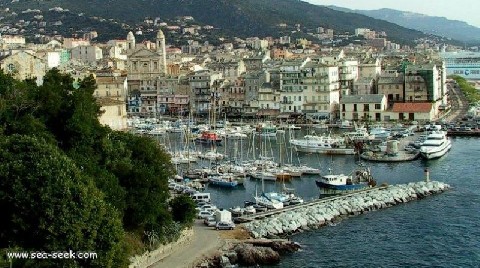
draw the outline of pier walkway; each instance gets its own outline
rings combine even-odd
[[[301,204],[288,206],[282,209],[275,209],[250,215],[246,215],[236,218],[236,222],[242,223],[249,222],[254,220],[261,219],[268,217],[285,212],[286,212],[303,208],[307,208],[313,206],[324,203],[327,203],[336,200],[340,200],[345,199],[351,196],[353,196],[359,193],[371,192],[380,190],[388,188],[385,186],[378,186],[376,187],[370,188],[362,190],[352,192],[340,195],[332,196],[306,202]]]

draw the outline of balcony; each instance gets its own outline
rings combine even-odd
[[[306,104],[330,104],[330,102],[326,100],[308,100],[310,101],[305,101]]]
[[[293,104],[293,101],[283,100],[284,101],[280,101],[280,104]]]

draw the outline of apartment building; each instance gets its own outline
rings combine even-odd
[[[384,94],[369,94],[367,95],[359,95],[343,96],[340,102],[340,112],[342,120],[351,120],[349,121],[366,120],[381,121],[390,119],[389,117],[385,118],[385,113],[387,109],[387,100]]]

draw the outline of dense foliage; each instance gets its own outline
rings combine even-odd
[[[178,222],[186,224],[191,224],[195,218],[196,216],[195,202],[189,197],[185,195],[180,195],[176,197],[170,202],[170,205],[172,209],[173,219]]]
[[[480,92],[464,78],[459,76],[452,76],[451,78],[455,80],[464,94],[469,103],[469,104],[473,105],[479,103],[480,103]]]
[[[98,252],[99,258],[91,263],[63,262],[59,265],[48,262],[23,263],[19,266],[74,266],[122,267],[126,265],[127,255],[132,254],[127,238],[138,237],[149,243],[151,239],[145,234],[154,232],[159,236],[154,240],[161,243],[173,240],[179,232],[168,206],[168,178],[173,175],[174,169],[166,152],[152,139],[121,132],[116,132],[99,124],[100,109],[92,95],[96,87],[94,77],[87,77],[75,84],[72,78],[54,69],[45,74],[43,86],[37,86],[33,80],[18,81],[0,71],[0,191],[0,206],[3,210],[0,232],[0,249],[14,248],[28,250],[55,251],[67,249]]]
[[[121,263],[115,260],[121,249],[122,240],[124,235],[121,222],[117,212],[103,200],[102,194],[94,185],[76,166],[74,162],[55,146],[35,137],[13,135],[0,142],[0,207],[2,207],[2,221],[0,221],[0,248],[19,246],[25,250],[38,250],[49,252],[72,250],[86,252],[96,252],[100,258],[88,260],[60,260],[50,259],[43,261],[31,260],[20,266],[43,267],[65,266],[72,267],[81,266],[98,267],[114,267]]]

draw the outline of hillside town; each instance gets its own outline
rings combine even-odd
[[[127,128],[127,117],[195,116],[204,118],[215,111],[217,117],[232,120],[253,119],[317,121],[328,120],[332,123],[345,120],[386,122],[393,121],[431,121],[440,118],[449,108],[446,64],[441,55],[447,46],[426,40],[418,40],[416,47],[402,46],[389,41],[385,32],[377,32],[364,28],[355,29],[355,34],[362,42],[339,47],[335,46],[333,30],[319,27],[315,36],[321,41],[315,44],[305,39],[293,39],[287,35],[278,39],[253,37],[244,39],[236,38],[234,42],[226,42],[216,46],[193,39],[181,47],[170,46],[162,30],[181,32],[187,37],[197,34],[202,27],[175,27],[160,23],[155,20],[145,20],[158,30],[154,39],[141,41],[132,31],[125,34],[125,39],[111,40],[105,43],[95,43],[91,39],[97,35],[94,31],[79,38],[56,36],[41,44],[28,43],[22,35],[1,35],[0,40],[0,67],[4,72],[13,74],[17,79],[36,79],[37,84],[41,84],[43,76],[48,69],[56,68],[79,79],[92,74],[97,80],[95,95],[104,112],[100,119],[102,123],[118,130]],[[194,18],[184,17],[188,21]]]

